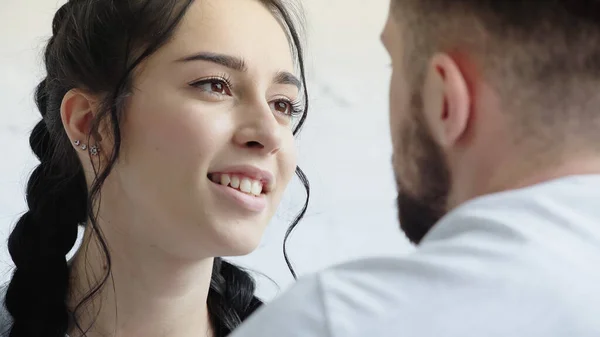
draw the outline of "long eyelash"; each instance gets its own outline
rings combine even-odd
[[[295,117],[300,116],[304,113],[304,106],[302,101],[300,100],[295,100],[297,101],[290,102],[290,104],[292,108],[291,116]]]
[[[208,82],[218,80],[216,81],[221,81],[225,83],[230,91],[233,91],[233,86],[231,81],[231,77],[228,74],[225,73],[215,76],[208,77],[196,80],[188,84],[191,86],[197,86],[208,83]]]

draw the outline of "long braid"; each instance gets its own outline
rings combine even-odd
[[[255,282],[249,273],[219,258],[215,258],[210,288],[207,302],[212,326],[217,337],[226,336],[251,314],[263,304],[255,295]]]
[[[86,220],[87,190],[83,170],[73,174],[61,167],[54,164],[55,146],[43,119],[34,128],[30,137],[30,146],[40,162],[33,172],[27,184],[27,203],[29,210],[20,218],[10,236],[8,248],[16,268],[7,290],[5,305],[13,320],[10,336],[15,337],[64,337],[68,327],[69,317],[66,301],[69,281],[69,272],[66,256],[75,244],[78,225]],[[43,117],[47,113],[46,79],[39,84],[36,94],[36,101]]]

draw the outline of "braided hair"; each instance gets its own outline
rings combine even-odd
[[[104,276],[76,308],[88,301],[100,290],[110,276],[111,257],[97,222],[97,204],[102,186],[119,156],[121,140],[120,121],[124,112],[123,100],[131,91],[131,74],[140,63],[167,42],[194,0],[70,0],[57,11],[52,24],[53,34],[45,47],[44,60],[47,75],[36,88],[35,100],[42,118],[33,129],[29,140],[31,148],[40,162],[31,175],[26,188],[27,212],[21,216],[9,238],[9,252],[16,267],[6,291],[5,305],[13,320],[9,337],[64,337],[75,314],[67,306],[70,271],[66,255],[75,247],[79,226],[91,226],[100,241],[108,268]],[[92,184],[88,187],[82,165],[62,125],[60,110],[63,97],[73,88],[83,88],[94,93],[104,94],[103,108],[94,121],[91,134],[96,131],[101,121],[108,120],[114,141],[114,146],[102,170],[97,170]],[[211,323],[217,337],[226,336],[263,303],[255,295],[255,282],[247,272],[217,257],[214,262],[207,303]],[[300,67],[302,79],[305,83],[302,50],[297,30],[294,26],[291,14],[279,0],[259,0],[277,14],[288,34]],[[291,231],[303,216],[308,202],[309,192],[308,182],[302,171],[297,167],[296,172],[305,186],[307,193],[306,203],[288,231],[284,245]],[[299,131],[306,117],[305,112],[293,133]],[[305,84],[304,98],[307,110],[308,97]],[[291,268],[286,254],[286,261]]]

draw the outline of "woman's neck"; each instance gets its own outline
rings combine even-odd
[[[104,277],[109,269],[110,274],[101,290],[75,312],[76,322],[88,337],[103,336],[175,336],[179,337],[194,336],[212,336],[208,312],[206,305],[212,271],[213,259],[195,260],[183,260],[169,256],[155,247],[141,247],[131,243],[121,244],[121,240],[109,238],[111,263],[109,267],[101,245],[88,227],[83,243],[71,266],[71,293],[69,304],[72,311]],[[70,337],[76,337],[82,335],[76,324],[70,328]]]

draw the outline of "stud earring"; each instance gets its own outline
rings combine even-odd
[[[82,144],[80,140],[75,140],[74,143],[75,146],[79,147],[83,150],[86,150],[87,149],[87,145],[86,144]]]
[[[95,145],[94,145],[90,147],[90,152],[92,156],[97,156],[99,152],[99,148]]]
[[[83,150],[87,150],[88,146],[86,144],[82,144],[80,140],[75,140],[74,143],[75,146],[79,147]]]
[[[96,145],[92,145],[94,146],[89,147],[89,151],[92,156],[96,156],[99,154],[100,150],[100,148]],[[74,143],[74,145],[80,148],[85,151],[86,150],[88,150],[88,146],[86,144],[82,144],[80,140],[75,140]]]

